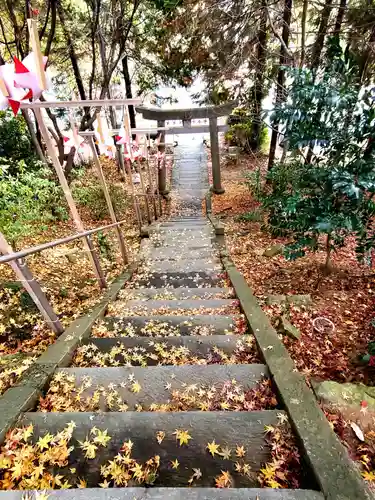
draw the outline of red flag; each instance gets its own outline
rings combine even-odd
[[[15,116],[16,116],[20,107],[20,102],[12,99],[8,99],[8,101],[10,105]]]
[[[14,55],[13,61],[14,59],[15,68],[15,72],[16,74],[25,73],[29,73],[29,71],[23,63],[15,56]]]

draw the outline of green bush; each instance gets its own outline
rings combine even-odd
[[[237,146],[242,148],[246,151],[250,151],[254,150],[254,145],[253,128],[252,123],[249,118],[248,120],[230,125],[228,130],[225,134],[225,139],[227,143],[231,146]],[[268,131],[267,126],[263,125],[261,130],[260,139],[260,149],[264,148],[264,147],[268,142]]]
[[[95,182],[85,185],[79,185],[78,183],[72,187],[73,197],[78,204],[86,207],[90,212],[90,214],[94,220],[100,220],[109,216],[107,205],[105,198],[104,193],[100,184]],[[117,185],[109,185],[108,188],[116,214],[120,218],[125,216],[126,207],[128,206],[128,199],[123,189]]]
[[[10,175],[6,165],[0,163],[0,224],[1,230],[12,244],[20,237],[29,235],[33,230],[35,223],[43,223],[57,219],[63,219],[67,217],[67,213],[62,195],[62,190],[54,181],[49,178],[50,171],[39,162],[34,162],[31,170],[24,160],[20,160],[16,163],[12,162],[18,174]]]
[[[38,169],[39,167],[30,136],[25,122],[22,116],[14,117],[10,111],[2,111],[0,114],[0,169],[3,170],[5,169],[9,175],[16,175],[20,172],[18,170],[20,160],[26,161],[29,169]]]

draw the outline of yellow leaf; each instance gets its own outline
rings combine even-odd
[[[23,473],[22,462],[15,462],[14,466],[10,469],[12,472],[12,479],[18,479],[22,477],[23,475]]]
[[[372,472],[364,471],[366,472],[362,472],[362,475],[365,480],[370,482],[375,481],[375,471],[370,471]]]
[[[33,435],[33,426],[32,424],[25,428],[23,434],[23,438],[25,441],[29,440],[27,439]]]
[[[178,429],[172,434],[176,435],[176,440],[179,440],[180,447],[181,446],[184,444],[188,444],[189,440],[192,439],[188,432],[189,431],[179,430]]]
[[[212,456],[215,456],[215,454],[219,454],[219,450],[220,446],[215,443],[215,440],[211,441],[213,442],[207,444],[207,448],[209,452],[210,452]]]
[[[96,435],[94,438],[94,443],[96,443],[104,447],[106,447],[111,438],[112,437],[108,436],[108,431],[106,430],[102,431],[98,429],[96,429]]]
[[[89,459],[93,459],[96,457],[96,453],[97,447],[94,443],[92,443],[88,440],[84,441],[86,442],[80,442],[80,446],[82,450],[83,449],[85,453],[85,457]]]
[[[171,465],[173,469],[178,469],[179,465],[180,465],[178,460],[177,459],[173,461],[171,461]]]
[[[53,438],[53,436],[49,433],[47,433],[43,438],[39,438],[37,445],[40,449],[40,450],[47,449],[49,448],[49,444],[50,444]]]
[[[139,393],[141,389],[141,386],[138,381],[134,381],[134,382],[131,387],[131,391],[134,393]]]

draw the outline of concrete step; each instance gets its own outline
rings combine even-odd
[[[127,310],[133,310],[135,315],[139,310],[141,315],[145,315],[157,310],[164,310],[168,315],[168,311],[184,310],[199,314],[199,310],[204,309],[212,310],[212,314],[220,314],[220,312],[215,312],[215,310],[222,311],[231,311],[238,307],[237,303],[232,299],[195,299],[173,300],[152,300],[147,301],[137,300],[122,301],[122,300],[113,303],[117,311],[118,305],[122,306]]]
[[[176,229],[180,230],[189,229],[194,229],[208,228],[212,229],[212,225],[207,221],[204,220],[200,221],[194,221],[174,222],[160,223],[158,226],[162,229]],[[152,227],[157,227],[156,225]]]
[[[104,480],[100,473],[100,468],[118,455],[125,442],[130,440],[133,444],[131,456],[139,462],[143,463],[156,455],[160,456],[160,464],[154,486],[189,486],[188,482],[193,473],[192,468],[199,468],[203,476],[198,481],[194,481],[193,486],[212,487],[215,483],[215,477],[220,475],[223,470],[229,472],[233,479],[233,487],[250,487],[258,485],[254,475],[270,458],[270,452],[264,440],[265,426],[277,424],[279,411],[270,410],[251,412],[180,412],[164,413],[160,412],[92,413],[25,413],[19,422],[20,426],[33,425],[35,440],[48,433],[55,434],[63,430],[70,421],[74,423],[73,437],[68,446],[75,445],[69,459],[69,465],[60,471],[70,483],[77,484],[77,476],[86,478],[88,487],[95,487]],[[98,446],[95,458],[88,460],[78,442],[85,442],[90,436],[90,432],[93,427],[102,431],[106,430],[111,439],[106,447]],[[236,455],[236,446],[244,446],[245,455],[241,460],[249,464],[252,473],[248,476],[238,474],[235,470]],[[207,449],[207,444],[215,441],[221,448],[231,449],[231,459],[224,459],[220,455],[211,456]],[[191,438],[188,443],[181,446],[176,439],[176,431],[187,431]],[[160,445],[156,437],[158,433],[166,433]],[[172,469],[171,464],[177,458],[180,464],[177,469]]]
[[[210,335],[230,335],[235,333],[235,326],[237,321],[240,317],[233,316],[209,315],[196,315],[194,316],[150,316],[106,317],[103,322],[107,329],[113,331],[115,336],[133,336],[137,335],[144,336],[174,336],[197,335],[201,336]]]
[[[201,298],[204,299],[234,298],[234,292],[232,288],[226,288],[214,287],[212,288],[158,288],[160,289],[152,288],[126,289],[121,291],[118,296],[118,299],[125,300],[125,299],[132,300],[138,299],[141,300],[146,300],[155,299],[159,300],[163,299],[168,300],[197,299]]]
[[[154,260],[146,257],[145,261],[146,265],[154,272],[160,273],[193,272],[205,271],[206,272],[219,272],[223,270],[221,262],[217,259],[212,258],[210,259],[197,259],[161,260]]]
[[[208,249],[214,251],[213,239],[209,238],[202,239],[196,239],[192,238],[188,239],[174,240],[162,238],[152,238],[149,244],[151,248],[171,248],[171,249],[189,253],[192,250]]]
[[[180,247],[174,246],[168,246],[166,247],[150,247],[142,249],[142,257],[151,259],[156,260],[166,260],[195,259],[216,258],[217,261],[220,261],[218,257],[218,253],[214,251],[211,247],[205,247],[197,249],[186,249],[184,250]]]
[[[229,357],[236,357],[237,361],[257,362],[258,355],[254,337],[250,335],[239,336],[213,335],[204,337],[191,336],[169,337],[153,337],[152,339],[144,337],[120,338],[100,338],[92,337],[85,340],[83,345],[78,348],[76,352],[79,356],[73,366],[96,366],[90,360],[90,353],[94,354],[98,353],[105,354],[109,354],[120,362],[120,366],[124,364],[124,356],[115,354],[119,351],[122,353],[127,352],[136,354],[139,353],[143,355],[144,361],[149,367],[160,363],[164,365],[170,364],[169,359],[166,357],[160,362],[160,354],[155,360],[154,353],[167,352],[174,350],[179,350],[186,356],[191,355],[204,360],[220,363],[222,358],[221,353]],[[132,365],[141,365],[141,363],[132,361]],[[88,357],[84,356],[85,351],[89,353]],[[85,364],[79,360],[84,357]]]
[[[211,224],[205,223],[197,225],[190,223],[189,224],[183,225],[178,224],[176,225],[162,226],[158,224],[154,224],[149,227],[149,231],[153,232],[158,231],[162,233],[175,232],[180,233],[184,233],[186,232],[190,234],[195,233],[204,235],[213,232],[213,228]]]
[[[106,500],[205,500],[312,500],[324,500],[323,495],[318,492],[310,490],[278,490],[255,488],[232,488],[219,490],[216,488],[178,488],[174,487],[168,488],[152,487],[154,488],[130,487],[125,488],[97,488],[75,489],[73,495],[72,490],[47,490],[44,492],[47,498],[62,500]],[[24,500],[26,492],[18,491],[4,491],[0,493],[0,500]],[[29,500],[34,500],[33,496]]]
[[[225,285],[221,274],[215,271],[209,271],[205,272],[201,271],[195,272],[167,272],[169,273],[162,272],[158,273],[156,272],[136,275],[130,283],[130,288],[150,287],[157,288],[168,288],[170,287],[175,288],[188,287],[188,288],[215,287]]]
[[[98,404],[98,411],[118,411],[118,405],[115,401],[113,406],[109,407],[106,400],[109,393],[115,391],[115,399],[120,398],[127,406],[129,411],[135,411],[140,404],[144,412],[152,409],[151,405],[165,405],[174,401],[172,396],[174,391],[181,393],[187,391],[190,396],[196,397],[199,389],[203,389],[208,392],[212,387],[220,393],[224,384],[231,384],[234,390],[238,387],[243,392],[250,390],[263,380],[269,377],[267,366],[260,364],[240,365],[205,365],[157,366],[147,367],[133,366],[129,367],[71,368],[57,369],[54,376],[58,379],[64,377],[68,380],[75,380],[72,384],[76,392],[80,390],[81,400],[91,399],[99,389],[101,394]],[[188,411],[199,411],[199,402],[207,402],[208,395],[189,401]],[[58,411],[62,411],[66,402],[63,398],[59,404]],[[133,382],[139,383],[139,392],[133,392]],[[218,402],[226,398],[217,394]],[[186,387],[192,387],[191,393]],[[214,392],[211,397],[215,397]]]

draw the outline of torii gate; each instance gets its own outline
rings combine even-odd
[[[192,133],[210,133],[210,141],[213,183],[213,192],[217,194],[223,194],[224,190],[221,184],[220,159],[219,148],[218,132],[227,130],[227,126],[218,126],[217,121],[218,117],[229,115],[233,109],[237,104],[235,100],[218,106],[213,106],[178,109],[154,109],[141,106],[136,107],[136,111],[142,114],[144,119],[157,121],[157,128],[161,130],[161,144],[158,149],[164,152],[165,146],[165,137],[166,131],[171,134]],[[159,191],[162,195],[166,193],[166,173],[165,166],[159,170]],[[165,124],[167,120],[182,120],[184,127],[174,127],[166,129]],[[209,119],[209,126],[191,126],[191,119]]]

